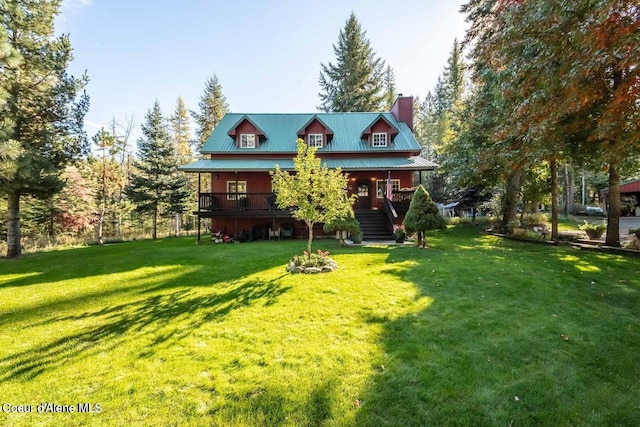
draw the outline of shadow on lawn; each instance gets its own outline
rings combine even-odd
[[[31,348],[0,359],[2,370],[0,382],[18,378],[28,379],[75,359],[80,359],[100,351],[107,351],[115,348],[125,340],[149,338],[154,341],[138,356],[143,357],[153,355],[153,347],[160,344],[180,340],[204,324],[222,318],[234,310],[261,303],[266,306],[274,304],[278,297],[291,288],[280,286],[279,278],[270,281],[254,280],[233,282],[224,292],[198,295],[193,291],[185,289],[160,295],[156,295],[134,302],[74,316],[52,318],[49,322],[90,320],[98,325],[57,339],[47,344],[39,344]]]
[[[638,392],[614,394],[611,390],[633,390],[634,379],[627,375],[640,369],[634,357],[640,349],[637,311],[639,280],[626,278],[618,259],[580,253],[579,258],[600,271],[596,279],[574,268],[563,256],[572,250],[509,243],[493,242],[490,248],[482,235],[463,230],[448,230],[428,239],[433,247],[427,250],[405,247],[390,252],[387,272],[414,284],[418,293],[415,297],[417,308],[420,299],[430,298],[434,301],[426,307],[394,320],[365,316],[363,322],[380,324],[383,328],[380,337],[384,366],[370,378],[360,397],[362,404],[356,415],[356,424],[366,426],[401,425],[517,425],[588,424],[637,425],[639,410],[635,402]],[[571,335],[569,342],[561,339],[562,332]]]

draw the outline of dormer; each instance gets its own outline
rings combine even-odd
[[[333,131],[315,114],[297,133],[298,137],[304,140],[308,147],[322,148],[327,146],[333,138]]]
[[[375,148],[386,147],[390,146],[396,136],[399,132],[398,128],[382,114],[379,114],[361,134],[361,139],[367,141],[369,146]]]
[[[254,149],[259,147],[260,143],[265,142],[267,138],[265,134],[248,116],[244,115],[231,129],[228,134],[235,142],[236,148],[245,149]]]

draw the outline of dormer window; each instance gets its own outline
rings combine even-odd
[[[255,134],[240,134],[240,148],[255,148]]]
[[[372,146],[375,147],[386,147],[387,145],[387,133],[373,133],[372,136]]]
[[[308,147],[312,147],[321,148],[323,147],[323,135],[321,134],[308,134],[307,137],[307,143]]]

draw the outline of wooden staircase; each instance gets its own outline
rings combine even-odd
[[[390,223],[383,210],[358,209],[354,210],[356,219],[359,221],[363,236],[362,235],[363,240],[393,240],[394,238]]]

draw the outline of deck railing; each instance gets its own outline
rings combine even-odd
[[[393,206],[398,214],[404,215],[408,211],[410,203],[414,193],[413,191],[399,190],[394,190],[392,193],[392,202]]]
[[[274,193],[199,193],[199,211],[233,211],[280,210],[275,203],[276,197]]]

